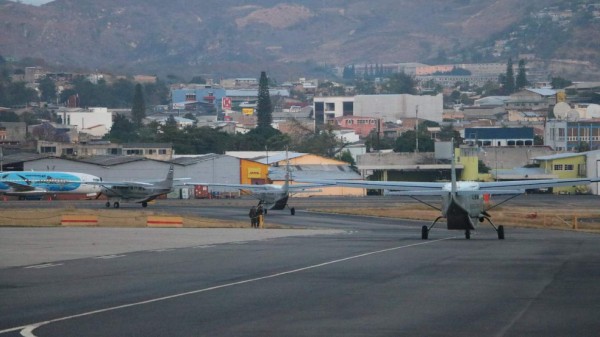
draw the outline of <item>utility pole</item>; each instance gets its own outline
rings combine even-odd
[[[415,127],[415,134],[416,142],[415,153],[418,153],[419,151],[418,133],[418,110],[419,106],[417,105],[416,104],[416,109],[415,116],[416,114]]]

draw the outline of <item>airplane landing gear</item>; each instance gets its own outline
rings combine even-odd
[[[146,208],[148,205],[148,203],[147,202],[143,202],[141,203],[142,207]]]
[[[496,230],[498,237],[499,240],[505,240],[504,227],[503,225],[499,225],[497,228],[488,216],[484,216],[483,219],[486,219],[495,230]]]
[[[293,207],[289,209],[291,210],[290,211],[291,215],[295,215],[295,208]]]
[[[437,217],[429,227],[425,226],[422,227],[422,232],[421,234],[422,240],[427,240],[429,231],[433,228],[438,221],[444,217],[440,216],[438,217]]]
[[[114,208],[119,208],[120,207],[120,203],[118,202],[114,202],[113,205]]]
[[[497,230],[498,238],[499,240],[503,240],[504,238],[504,229],[503,225],[499,225],[501,226],[498,226]]]
[[[106,208],[110,208],[111,205],[109,201],[108,200],[105,204]]]
[[[465,237],[466,239],[470,239],[471,235],[470,230],[468,229],[466,230],[465,231]]]

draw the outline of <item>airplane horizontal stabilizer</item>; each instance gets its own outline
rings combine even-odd
[[[383,195],[390,196],[437,196],[446,195],[450,192],[447,191],[439,190],[413,190],[401,191],[385,190]]]
[[[456,191],[457,195],[481,195],[485,194],[496,195],[508,195],[521,194],[525,193],[525,189],[499,189],[493,190],[489,189],[491,190],[464,190]]]
[[[298,190],[290,191],[291,194],[306,193],[319,193],[324,191],[321,189],[304,189],[302,190]]]

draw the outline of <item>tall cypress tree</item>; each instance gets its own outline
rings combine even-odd
[[[527,86],[528,85],[527,76],[526,78],[525,60],[521,59],[518,64],[518,70],[516,80],[516,89],[518,90],[523,88]]]
[[[515,89],[515,82],[513,66],[512,58],[509,58],[507,65],[507,67],[504,86],[504,90],[506,94],[510,94],[514,93]]]
[[[141,84],[136,84],[135,89],[133,100],[132,113],[132,118],[134,123],[137,127],[141,126],[143,118],[147,117],[145,111],[146,110],[145,106],[145,102],[144,98]]]
[[[269,89],[268,79],[265,71],[261,71],[261,76],[259,81],[258,98],[256,110],[257,114],[257,127],[262,128],[271,127],[272,119],[272,115],[273,109],[270,96]]]

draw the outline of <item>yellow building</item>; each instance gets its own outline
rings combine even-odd
[[[240,159],[240,184],[264,184],[268,183],[268,171],[269,165],[265,164],[255,161],[247,159]]]
[[[296,178],[332,180],[334,179],[353,180],[351,179],[362,180],[361,176],[350,168],[350,165],[346,162],[311,154],[304,154],[299,153],[290,155],[289,162],[291,167],[292,179]],[[365,196],[367,191],[363,188],[359,188],[336,186],[324,186],[312,189],[312,192],[295,194],[294,197],[325,196]],[[278,173],[272,172],[270,178],[273,184],[283,184],[285,179],[282,174],[288,160],[278,157],[275,162],[275,166],[279,167]],[[303,183],[298,183],[292,182],[291,184],[301,185]]]
[[[470,148],[455,148],[455,156],[457,164],[461,164],[463,168],[460,177],[457,177],[458,180],[467,181],[475,181],[479,180],[479,172],[477,151],[480,149],[474,148],[468,147]]]
[[[567,178],[585,178],[587,175],[587,153],[562,153],[559,154],[534,158],[534,161],[539,164],[540,168],[544,170],[544,173],[551,174],[556,178],[562,179]],[[589,186],[577,186],[575,187],[557,187],[553,188],[553,193],[564,193],[571,194],[588,192]]]

